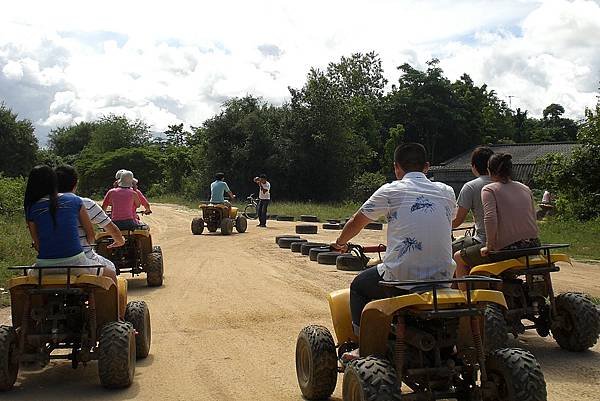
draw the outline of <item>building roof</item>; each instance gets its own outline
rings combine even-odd
[[[510,153],[512,157],[513,166],[520,165],[535,165],[536,160],[540,157],[550,153],[559,153],[569,155],[578,144],[575,142],[556,142],[554,143],[531,143],[509,144],[497,144],[487,145],[496,153]],[[447,170],[447,171],[458,170],[470,170],[471,164],[471,154],[474,149],[469,150],[436,166],[432,166],[432,171]]]

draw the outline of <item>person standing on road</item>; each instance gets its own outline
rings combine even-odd
[[[406,293],[403,289],[391,291],[379,284],[380,281],[433,280],[442,280],[451,279],[455,269],[452,259],[451,230],[452,216],[456,201],[453,189],[449,186],[440,182],[432,182],[425,175],[429,167],[425,148],[419,143],[407,143],[397,147],[394,156],[394,169],[397,180],[380,187],[362,206],[347,223],[335,243],[331,244],[332,248],[343,252],[347,250],[347,243],[358,234],[370,222],[385,216],[388,220],[387,237],[387,249],[382,263],[363,271],[355,277],[350,288],[350,305],[353,325],[357,336],[362,312],[367,303],[373,300]]]
[[[269,181],[268,183],[266,174],[262,174],[259,176],[254,178],[254,182],[259,186],[259,202],[257,207],[257,211],[259,222],[258,227],[266,227],[267,213],[268,206],[270,202],[270,190],[271,186]]]

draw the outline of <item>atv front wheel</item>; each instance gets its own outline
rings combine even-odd
[[[144,269],[146,273],[147,277],[147,285],[150,287],[162,286],[163,282],[164,269],[162,252],[158,246],[154,248],[159,248],[159,252],[152,252],[147,255],[145,264]]]
[[[521,349],[511,348],[504,348],[493,351],[486,358],[486,367],[488,379],[495,384],[497,391],[495,395],[483,396],[484,401],[547,401],[547,396],[546,383],[540,366],[534,356],[529,352]]]
[[[333,338],[328,329],[322,326],[314,325],[306,327],[299,333],[296,346],[296,370],[298,382],[302,393],[305,398],[309,400],[319,400],[329,398],[333,392],[335,388],[337,380],[337,359],[335,345]]]
[[[565,293],[557,296],[556,301],[557,319],[552,324],[552,331],[554,338],[560,347],[570,351],[584,351],[594,346],[597,342],[600,331],[600,314],[593,303],[584,294],[576,293]]]
[[[484,310],[484,347],[487,354],[501,348],[505,348],[507,346],[508,338],[508,327],[502,310],[500,306],[496,304],[487,304]]]
[[[369,357],[357,359],[350,363],[344,373],[342,395],[343,401],[361,401],[365,400],[382,401],[388,401],[401,400],[401,394],[400,387],[395,370],[392,365],[388,360],[371,356]]]
[[[121,388],[128,387],[132,384],[135,372],[136,350],[136,343],[134,329],[131,323],[127,322],[118,321],[106,324],[101,331],[98,349],[98,370],[101,383],[104,387],[111,388]]]
[[[229,218],[223,218],[221,222],[221,234],[224,235],[231,235],[233,231],[234,225],[234,220]]]
[[[12,389],[17,378],[19,367],[19,362],[17,354],[18,350],[17,335],[13,327],[1,325],[0,328],[0,391],[4,391]]]
[[[199,217],[197,217],[192,220],[191,225],[191,230],[194,235],[201,235],[204,229],[204,222],[203,218]]]
[[[125,321],[130,322],[137,333],[136,338],[136,354],[137,358],[142,359],[147,357],[149,353],[151,342],[151,323],[149,310],[147,304],[143,301],[132,301],[127,304],[125,316]]]
[[[237,232],[240,233],[244,233],[247,229],[248,222],[247,221],[246,217],[242,216],[237,216],[236,220],[235,221],[235,227]]]

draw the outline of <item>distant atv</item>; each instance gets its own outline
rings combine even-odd
[[[160,246],[153,245],[149,226],[144,225],[132,230],[122,230],[122,233],[125,238],[125,243],[122,247],[112,248],[107,248],[113,241],[110,235],[105,232],[101,232],[96,235],[97,253],[112,261],[115,265],[117,274],[130,273],[134,276],[142,273],[146,273],[148,287],[162,286],[163,282],[164,268],[162,251]]]
[[[237,233],[244,233],[247,229],[247,218],[238,213],[238,208],[221,204],[215,204],[210,203],[198,205],[202,212],[202,217],[197,217],[192,220],[191,225],[191,230],[194,235],[202,235],[205,225],[209,232],[213,233],[220,229],[222,235],[231,235],[235,226]]]
[[[8,280],[11,299],[12,326],[0,325],[0,391],[10,390],[16,381],[20,363],[32,366],[47,366],[52,359],[69,359],[74,369],[80,364],[97,360],[99,377],[102,385],[109,388],[129,387],[134,380],[136,359],[145,358],[149,353],[151,342],[150,314],[146,303],[142,301],[127,302],[127,281],[119,276],[117,286],[111,278],[98,275],[100,271],[99,265],[96,274],[75,275],[73,270],[82,267],[89,268],[93,266],[47,267],[20,266],[25,275]],[[51,274],[54,269],[65,269],[67,274]]]
[[[550,250],[569,247],[565,244],[548,244],[540,247],[523,250],[492,252],[494,256],[505,260],[483,265],[475,266],[470,273],[498,278],[502,280],[501,290],[504,294],[508,307],[507,311],[490,304],[486,310],[486,336],[493,347],[502,347],[508,340],[507,332],[516,336],[534,328],[540,336],[545,337],[551,333],[560,347],[570,351],[584,351],[594,346],[600,334],[600,312],[586,295],[573,292],[562,293],[555,297],[550,274],[560,270],[556,262],[571,262],[567,254],[551,254]],[[527,256],[524,252],[537,254]],[[528,321],[527,326],[523,321]]]
[[[402,288],[418,286],[411,293],[370,302],[362,312],[359,337],[354,333],[351,318],[348,289],[333,292],[328,297],[337,342],[326,327],[314,325],[305,327],[298,336],[296,346],[296,369],[299,386],[304,397],[309,400],[329,399],[336,386],[338,373],[343,373],[342,401],[383,401],[402,400],[425,401],[447,399],[479,401],[546,401],[546,384],[540,366],[532,354],[522,349],[504,348],[486,353],[483,338],[483,310],[487,304],[505,308],[505,301],[501,292],[488,290],[463,291],[442,287],[451,283],[467,282],[470,289],[475,284],[498,284],[501,280],[479,277],[466,277],[461,279],[420,282],[380,282],[385,286]],[[359,358],[348,358],[345,353],[358,348]],[[402,384],[411,389],[409,393],[402,393]]]

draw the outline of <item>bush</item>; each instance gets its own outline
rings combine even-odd
[[[386,178],[383,174],[379,173],[372,173],[366,172],[356,177],[351,187],[350,199],[355,201],[362,202],[366,200],[381,186],[386,183]]]
[[[9,216],[18,214],[23,211],[23,204],[26,182],[25,178],[21,177],[14,178],[0,177],[0,216]]]

